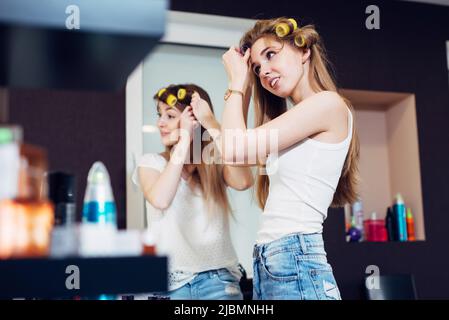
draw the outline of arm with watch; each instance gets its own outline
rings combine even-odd
[[[225,93],[225,104],[222,119],[221,131],[222,153],[223,160],[227,163],[232,163],[236,165],[255,166],[265,163],[266,154],[259,154],[258,150],[253,157],[248,157],[248,139],[247,118],[252,89],[250,69],[248,65],[250,54],[250,49],[246,50],[245,55],[242,55],[238,49],[231,47],[223,56],[223,61],[229,81],[229,86]],[[243,152],[234,145],[233,139],[226,140],[227,133],[235,137],[237,141],[244,141]]]
[[[248,84],[246,91],[244,92],[240,90],[238,90],[230,89],[233,85],[231,84],[229,89],[226,90],[225,93],[224,97],[225,103],[233,93],[242,96],[243,98],[243,106],[242,104],[243,110],[243,116],[245,123],[245,125],[247,125],[247,121],[249,106],[251,98],[252,92],[252,86]]]

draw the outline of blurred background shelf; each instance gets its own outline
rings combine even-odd
[[[419,246],[425,244],[425,240],[417,240],[415,241],[402,241],[404,242],[398,241],[367,241],[351,242],[347,242],[348,244],[361,245],[359,244],[366,245],[370,245],[372,244],[373,246],[380,245],[390,246],[394,247],[411,246]]]
[[[77,257],[60,259],[14,259],[0,261],[0,299],[23,298],[57,298],[88,297],[104,294],[128,294],[143,293],[167,290],[167,257],[140,256],[138,257],[109,257],[81,258]],[[68,266],[78,266],[80,283],[79,289],[68,290],[66,286],[66,280],[75,273]]]
[[[355,124],[360,142],[359,181],[358,188],[359,196],[363,204],[364,220],[372,219],[372,213],[376,212],[375,219],[384,220],[386,216],[387,208],[395,203],[396,194],[400,193],[404,200],[406,208],[411,208],[414,224],[414,235],[416,240],[426,240],[425,229],[425,217],[421,179],[420,147],[418,136],[418,128],[416,110],[416,98],[414,93],[385,91],[342,89],[341,91],[344,96],[350,99],[354,107],[356,122]],[[351,223],[350,216],[346,215],[347,223]]]

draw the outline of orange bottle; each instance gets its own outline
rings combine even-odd
[[[38,147],[29,145],[22,144],[20,147],[20,165],[18,179],[18,189],[17,196],[13,199],[9,199],[0,201],[0,220],[1,224],[0,231],[0,259],[34,257],[43,257],[49,254],[52,227],[54,223],[54,213],[53,204],[48,200],[45,173],[47,166],[46,154],[44,150]]]
[[[406,221],[407,227],[407,231],[408,241],[414,241],[416,240],[415,235],[414,219],[411,210],[411,208],[407,208]]]

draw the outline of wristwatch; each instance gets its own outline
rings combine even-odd
[[[244,94],[244,93],[238,90],[228,89],[227,89],[225,93],[224,98],[225,101],[228,100],[229,97],[234,93],[240,94],[243,98]]]

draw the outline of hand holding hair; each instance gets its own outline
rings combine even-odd
[[[222,56],[222,58],[228,78],[230,89],[239,90],[245,92],[249,82],[250,72],[249,64],[250,54],[250,49],[248,48],[243,56],[241,54],[239,49],[233,46]]]
[[[187,140],[192,141],[193,137],[193,130],[198,127],[199,123],[198,122],[193,114],[192,108],[191,106],[187,106],[183,111],[181,115],[180,122],[180,140],[185,139],[189,139]]]
[[[208,102],[201,98],[199,94],[195,91],[192,95],[192,97],[190,105],[192,108],[193,114],[198,121],[204,128],[208,129],[215,118],[208,103]]]

